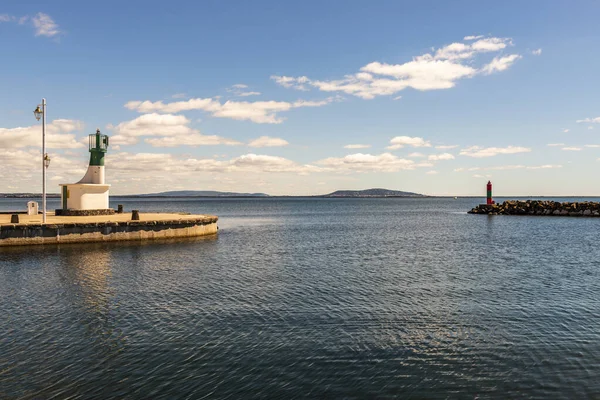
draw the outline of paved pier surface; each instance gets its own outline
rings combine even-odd
[[[47,225],[51,224],[96,223],[119,222],[126,222],[131,221],[131,212],[111,215],[87,216],[55,216],[53,212],[47,212]],[[195,220],[213,216],[205,215],[194,215],[182,213],[140,213],[140,221],[152,221]],[[33,224],[37,225],[42,224],[42,214],[35,215],[19,214],[19,224]],[[0,214],[0,225],[10,224],[11,214]]]

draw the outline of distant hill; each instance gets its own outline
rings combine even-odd
[[[0,198],[42,198],[42,194],[40,193],[0,193]],[[47,193],[46,197],[49,198],[60,198],[60,194],[58,193]]]
[[[353,197],[428,197],[421,194],[410,192],[391,190],[379,188],[372,188],[374,189],[360,190],[339,190],[329,194],[322,196],[325,197],[346,197],[344,198]]]
[[[138,195],[141,197],[269,197],[269,195],[264,193],[242,193],[230,192],[208,191],[197,191],[188,190],[184,191],[171,191],[156,193]]]

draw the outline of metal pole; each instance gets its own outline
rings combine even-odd
[[[42,125],[42,132],[43,136],[42,145],[42,158],[43,180],[43,190],[42,194],[43,200],[42,198],[43,206],[43,223],[46,224],[46,167],[45,163],[46,163],[45,159],[46,151],[46,137],[45,139],[46,131],[46,100],[44,97],[42,100],[42,112],[43,116]]]

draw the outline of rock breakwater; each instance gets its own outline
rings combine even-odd
[[[467,213],[474,214],[501,215],[527,215],[550,216],[592,217],[600,217],[600,203],[596,202],[562,202],[538,200],[529,200],[525,201],[509,200],[502,203],[489,205],[485,204],[478,205]]]

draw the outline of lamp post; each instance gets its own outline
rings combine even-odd
[[[50,163],[50,159],[46,151],[46,142],[45,138],[46,132],[46,99],[44,98],[42,99],[41,110],[39,104],[34,111],[34,115],[38,121],[42,118],[42,178],[43,183],[42,194],[42,201],[43,205],[42,207],[43,223],[46,224],[46,170]]]

